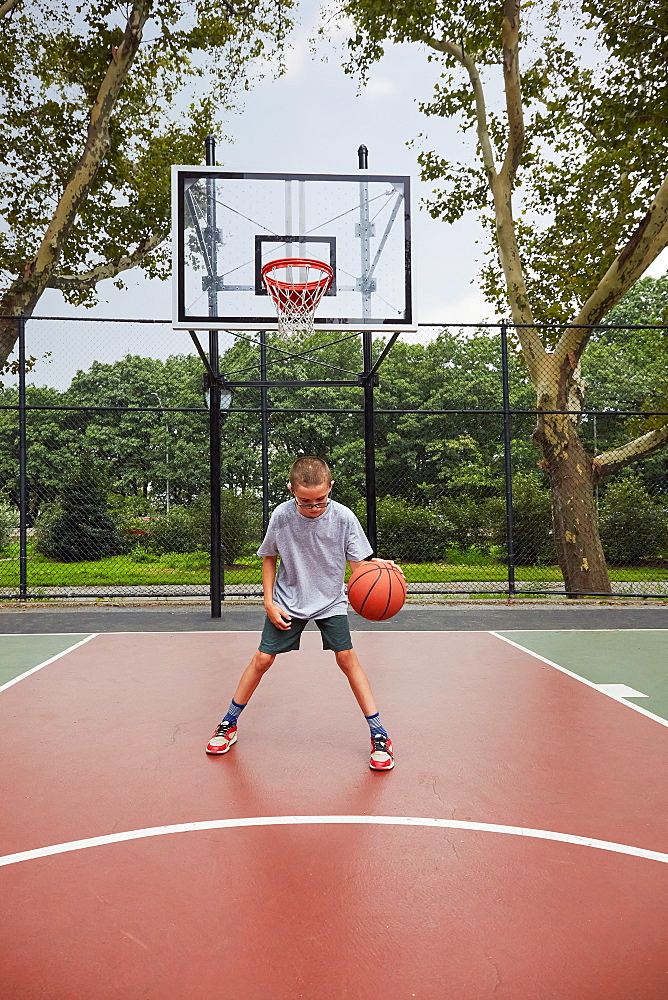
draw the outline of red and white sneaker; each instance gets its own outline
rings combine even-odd
[[[218,726],[214,734],[206,747],[206,752],[213,755],[222,754],[226,753],[237,740],[237,726],[231,724],[226,722],[221,722]]]
[[[393,750],[392,743],[389,737],[383,734],[377,734],[371,737],[371,747],[370,768],[374,770],[389,770],[394,767]]]

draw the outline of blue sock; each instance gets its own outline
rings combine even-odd
[[[371,736],[379,734],[387,737],[389,735],[381,723],[379,712],[371,716],[365,716],[370,728]]]
[[[241,705],[237,704],[233,699],[227,713],[222,720],[222,723],[228,723],[231,725],[236,725],[238,717],[247,704]]]

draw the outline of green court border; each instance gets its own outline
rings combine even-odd
[[[0,692],[24,676],[52,662],[95,634],[95,633],[0,634]]]
[[[497,634],[573,673],[594,685],[618,683],[628,685],[648,697],[622,699],[663,720],[668,722],[668,629],[646,629],[546,630],[542,631],[510,630],[497,630]]]

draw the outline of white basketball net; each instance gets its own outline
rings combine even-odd
[[[267,263],[262,269],[262,281],[276,307],[279,333],[285,336],[298,335],[308,335],[314,332],[314,317],[316,308],[332,284],[334,276],[332,266],[317,260],[302,258],[288,258]]]

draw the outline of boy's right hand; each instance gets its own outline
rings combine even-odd
[[[270,604],[265,607],[267,615],[272,623],[279,629],[286,630],[290,629],[292,620],[291,616],[274,604]]]

